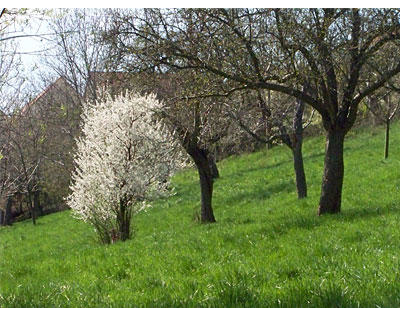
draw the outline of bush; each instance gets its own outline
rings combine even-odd
[[[72,194],[67,198],[68,205],[74,209],[74,216],[92,224],[98,234],[100,241],[104,243],[110,243],[117,240],[128,240],[131,236],[131,221],[132,215],[145,209],[149,201],[165,193],[168,186],[168,180],[172,173],[183,164],[182,155],[178,144],[171,133],[154,117],[153,113],[163,106],[151,95],[143,97],[137,94],[130,94],[113,99],[108,96],[104,101],[93,104],[89,103],[85,105],[83,110],[82,137],[77,140],[77,153],[75,159],[76,168],[73,174]]]

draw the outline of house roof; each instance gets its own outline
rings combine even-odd
[[[158,75],[156,76],[143,74],[124,72],[90,72],[86,84],[83,97],[86,101],[90,95],[92,89],[102,89],[109,88],[111,94],[118,94],[130,89],[144,81],[147,82],[146,92],[153,92],[161,98],[170,94],[172,86],[174,86],[174,82],[170,75]],[[48,95],[55,89],[60,87],[60,84],[64,84],[72,89],[73,89],[64,77],[62,76],[48,86],[34,98],[25,105],[21,110],[21,114],[25,114],[32,106]]]
[[[25,114],[30,108],[42,98],[55,88],[57,87],[59,83],[63,81],[68,84],[65,78],[61,76],[60,78],[59,78],[40,93],[33,99],[30,101],[22,108],[21,113],[21,114]]]

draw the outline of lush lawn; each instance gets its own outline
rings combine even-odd
[[[29,221],[0,229],[0,307],[55,307],[59,306],[104,307],[194,307],[345,306],[400,306],[400,147],[400,125],[396,124],[392,129],[390,159],[383,161],[383,128],[361,131],[348,135],[345,145],[345,176],[342,209],[341,215],[316,216],[323,167],[324,137],[309,139],[304,146],[305,164],[310,197],[299,202],[296,198],[291,157],[286,147],[226,159],[219,164],[221,177],[215,184],[214,206],[217,223],[204,225],[193,222],[193,215],[199,207],[199,190],[197,174],[192,169],[177,175],[174,181],[178,193],[174,197],[159,202],[149,211],[134,217],[136,234],[133,240],[108,246],[97,245],[94,233],[89,226],[72,218],[68,211],[40,218],[35,228]]]

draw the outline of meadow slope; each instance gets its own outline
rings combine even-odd
[[[151,209],[134,217],[135,237],[127,242],[104,246],[98,244],[93,231],[88,225],[72,218],[69,210],[40,218],[35,228],[30,221],[17,223],[10,227],[0,228],[0,307],[263,307],[346,307],[400,306],[400,146],[400,124],[396,123],[392,128],[390,158],[383,161],[383,128],[357,130],[349,134],[345,143],[345,173],[342,208],[342,214],[316,217],[320,190],[324,153],[324,137],[309,138],[304,145],[305,168],[309,187],[309,198],[297,201],[290,150],[283,146],[227,159],[219,163],[221,178],[215,183],[214,208],[217,224],[199,224],[193,220],[193,214],[200,208],[198,179],[195,170],[187,170],[176,175],[173,181],[177,194],[167,199],[157,201]]]

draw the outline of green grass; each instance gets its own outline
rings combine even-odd
[[[217,223],[204,225],[193,222],[193,214],[200,208],[198,179],[195,170],[188,170],[177,175],[174,182],[178,193],[169,199],[158,201],[151,210],[134,217],[135,237],[127,242],[104,246],[97,244],[93,230],[87,225],[72,218],[68,211],[39,218],[36,228],[28,221],[0,229],[0,307],[7,307],[284,307],[395,307],[400,306],[400,147],[400,124],[394,124],[392,130],[390,159],[383,161],[383,128],[350,132],[345,143],[345,177],[341,214],[316,217],[323,166],[324,138],[318,137],[307,140],[304,145],[305,166],[309,188],[309,198],[297,201],[290,151],[284,147],[226,159],[219,164],[221,177],[215,184],[214,207]]]

